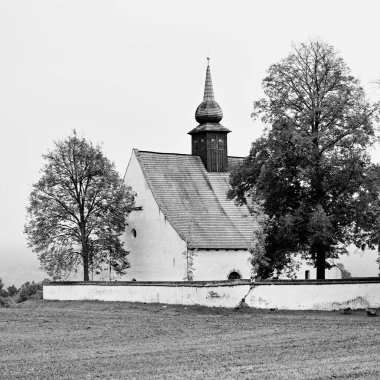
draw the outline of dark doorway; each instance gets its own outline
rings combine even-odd
[[[236,280],[241,279],[241,275],[238,272],[234,271],[230,273],[228,277],[228,280]]]

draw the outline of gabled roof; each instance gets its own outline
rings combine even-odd
[[[208,249],[248,249],[254,228],[247,207],[236,206],[233,201],[227,200],[226,195],[229,188],[229,173],[213,173],[207,172],[199,156],[150,152],[134,150],[149,186],[161,210],[174,228],[184,240],[188,242],[190,247]],[[239,164],[241,158],[231,157],[231,164],[234,166]]]

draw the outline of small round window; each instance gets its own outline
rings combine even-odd
[[[131,231],[132,236],[135,238],[137,237],[137,233],[135,229],[133,228]]]

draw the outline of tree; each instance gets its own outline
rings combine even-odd
[[[52,277],[58,277],[63,273],[75,270],[81,263],[84,274],[84,281],[89,281],[89,270],[102,270],[108,263],[116,273],[123,274],[128,267],[127,252],[119,238],[125,229],[128,215],[134,206],[134,195],[131,188],[126,187],[116,171],[114,165],[103,154],[100,146],[95,146],[90,142],[78,137],[75,130],[72,135],[63,140],[54,143],[54,149],[43,156],[45,162],[40,180],[33,186],[27,211],[28,219],[25,228],[29,245],[37,253],[42,268]]]
[[[24,302],[30,299],[42,299],[43,297],[43,282],[37,283],[36,284],[33,280],[31,283],[28,281],[22,285],[18,291],[16,296],[15,299],[16,303],[19,303]]]
[[[248,206],[251,214],[253,227],[252,229],[253,233],[250,247],[248,249],[251,255],[250,261],[251,265],[251,279],[254,281],[261,279],[265,273],[269,266],[268,258],[266,257],[265,244],[266,239],[267,235],[266,231],[267,221],[267,216],[264,211],[263,207],[258,203],[253,202],[253,204]],[[251,199],[255,197],[251,197]]]
[[[9,297],[12,297],[16,295],[18,291],[17,287],[14,285],[12,285],[7,288],[7,292]]]
[[[0,297],[7,297],[8,295],[7,291],[4,288],[4,284],[1,278],[0,279]]]
[[[268,216],[265,249],[270,265],[266,270],[267,277],[275,270],[281,271],[290,264],[294,255],[299,254],[316,265],[318,279],[325,279],[325,268],[329,265],[326,259],[336,257],[345,250],[345,245],[353,242],[359,246],[367,241],[377,215],[369,207],[378,201],[377,188],[379,167],[371,164],[368,149],[376,142],[374,122],[378,121],[379,105],[368,103],[357,79],[352,76],[348,67],[332,46],[317,39],[297,46],[293,45],[292,52],[286,58],[270,67],[263,81],[263,87],[266,97],[255,102],[252,117],[260,117],[264,123],[270,124],[263,136],[254,142],[244,164],[233,173],[230,180],[232,187],[228,195],[242,205],[253,193],[256,201],[262,201],[265,212]]]

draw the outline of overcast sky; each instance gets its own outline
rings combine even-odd
[[[250,119],[253,101],[262,95],[261,82],[269,65],[278,61],[289,53],[292,44],[318,37],[335,46],[363,85],[370,100],[380,100],[380,89],[372,83],[380,78],[380,1],[346,1],[332,0],[224,1],[191,0],[129,1],[57,1],[53,0],[39,1],[0,0],[0,153],[1,177],[0,196],[2,216],[0,220],[0,277],[8,284],[42,279],[47,276],[39,271],[36,256],[27,246],[23,230],[27,200],[33,183],[38,180],[43,154],[53,146],[53,141],[67,136],[73,128],[93,142],[103,142],[104,151],[123,176],[132,148],[166,152],[190,153],[190,137],[186,133],[196,126],[194,111],[202,99],[207,55],[211,55],[211,68],[216,99],[225,113],[222,124],[233,131],[229,136],[229,155],[248,155],[250,144],[261,132],[261,126]],[[374,160],[379,161],[380,155],[375,151]]]

